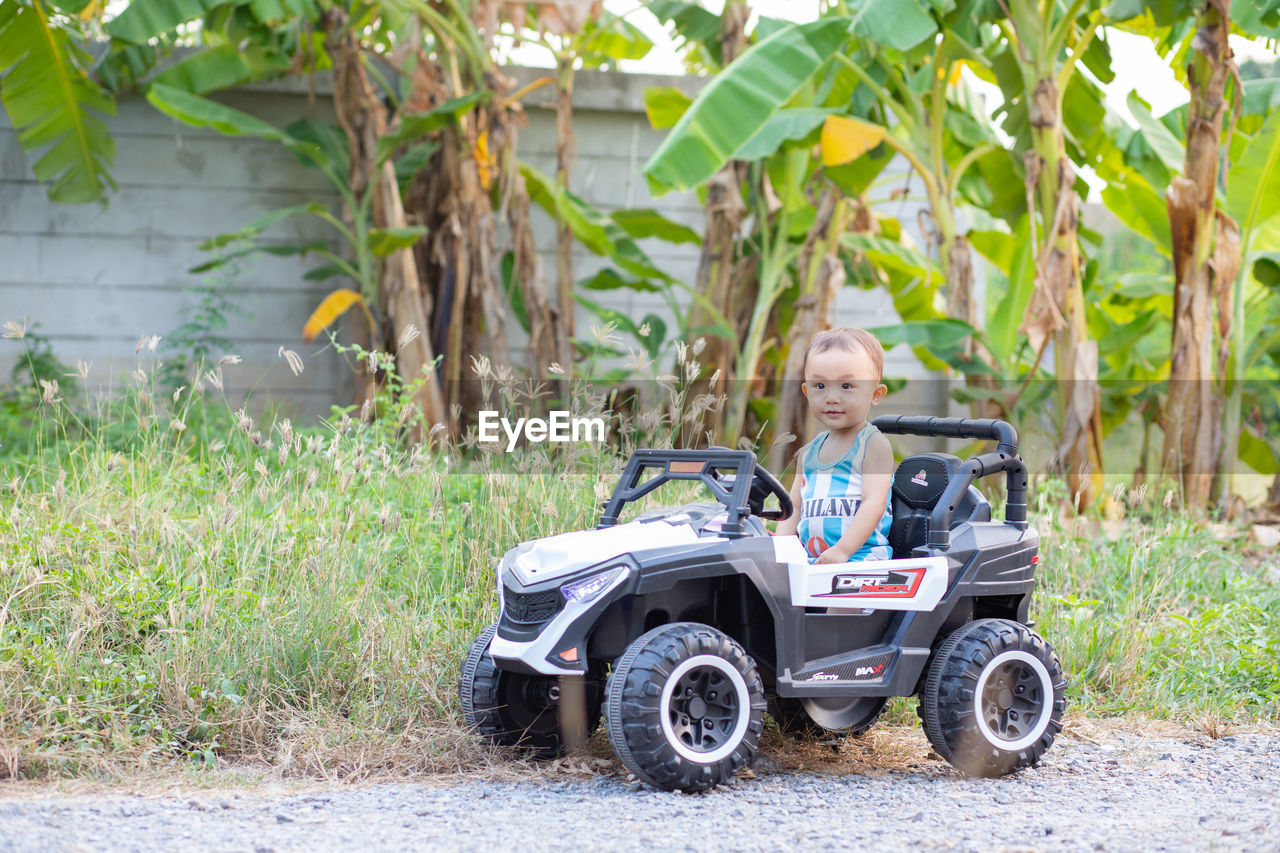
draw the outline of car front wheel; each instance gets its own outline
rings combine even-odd
[[[738,643],[720,631],[702,624],[685,622],[661,626],[636,639],[616,663],[607,685],[604,711],[608,735],[622,763],[643,782],[665,790],[700,791],[723,782],[748,763],[756,751],[766,706],[763,685],[754,663]]]

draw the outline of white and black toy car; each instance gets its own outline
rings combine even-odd
[[[585,738],[604,716],[609,737],[622,763],[641,780],[659,788],[698,791],[724,781],[752,760],[767,710],[789,734],[813,729],[861,733],[873,725],[889,697],[917,695],[925,732],[936,751],[965,774],[1003,775],[1037,762],[1061,728],[1066,685],[1057,656],[1027,623],[1040,539],[1026,521],[1027,473],[1013,428],[1004,421],[888,416],[875,420],[880,432],[995,441],[998,448],[966,460],[941,452],[911,456],[898,465],[892,485],[892,560],[811,566],[797,536],[770,536],[762,520],[785,518],[793,509],[787,490],[745,450],[639,450],[631,457],[597,528],[526,542],[506,553],[498,567],[500,619],[475,640],[464,662],[459,691],[467,724],[497,745],[524,746],[550,756]],[[701,481],[717,500],[642,513],[629,523],[618,523],[623,506],[674,480]],[[972,483],[997,472],[1007,475],[1005,520],[992,522],[990,505]]]

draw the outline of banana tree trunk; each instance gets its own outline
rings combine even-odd
[[[1092,503],[1101,485],[1101,424],[1097,342],[1088,338],[1078,245],[1078,199],[1075,189],[1075,171],[1066,154],[1062,112],[1062,95],[1057,86],[1055,63],[1038,70],[1029,105],[1032,147],[1025,155],[1026,177],[1042,230],[1036,248],[1037,265],[1035,289],[1022,327],[1039,353],[1051,337],[1054,347],[1059,446],[1057,455],[1078,512]]]
[[[1188,79],[1190,95],[1183,174],[1172,178],[1166,198],[1171,227],[1175,282],[1169,393],[1163,421],[1164,437],[1162,464],[1165,474],[1178,477],[1186,506],[1205,507],[1208,503],[1221,440],[1219,429],[1222,400],[1213,388],[1215,294],[1233,284],[1230,279],[1223,281],[1215,269],[1215,241],[1225,225],[1215,206],[1221,152],[1220,145],[1225,110],[1224,89],[1230,74],[1231,51],[1228,43],[1230,0],[1208,0],[1198,15]]]
[[[749,277],[738,262],[738,237],[747,210],[740,189],[745,176],[745,165],[731,162],[707,182],[706,191],[704,235],[696,280],[697,290],[706,298],[705,302],[695,301],[690,310],[688,325],[693,335],[698,330],[734,318],[735,306],[742,306],[744,285]],[[699,356],[702,372],[701,378],[693,384],[693,394],[726,394],[734,373],[734,341],[722,334],[705,336],[705,349]],[[723,406],[703,413],[697,424],[695,438],[704,431],[718,436],[723,424]],[[734,323],[737,335],[745,334],[745,324]]]
[[[512,196],[508,212],[508,220],[512,238],[513,274],[522,296],[529,333],[530,376],[541,378],[550,376],[549,366],[562,357],[558,342],[567,340],[559,312],[553,311],[546,298],[540,261],[532,229],[530,213],[531,205],[524,178],[517,170],[513,170]]]
[[[573,354],[571,341],[575,333],[573,283],[573,234],[568,222],[560,222],[557,232],[557,306],[562,333],[556,337],[557,357],[567,376],[571,372]],[[557,185],[569,191],[574,144],[572,121],[572,103],[574,76],[573,56],[558,59],[556,79],[557,96],[556,111],[556,137],[555,144]]]
[[[334,108],[339,123],[347,137],[351,153],[350,181],[355,198],[363,198],[366,192],[374,193],[370,212],[375,226],[382,228],[405,228],[408,222],[391,162],[376,166],[377,141],[386,132],[387,114],[382,101],[375,95],[361,62],[361,52],[344,11],[333,9],[326,16],[326,42],[334,64]],[[420,333],[396,351],[397,363],[406,384],[422,379],[413,396],[428,425],[448,421],[443,399],[435,373],[431,369],[435,357],[428,334],[427,303],[429,298],[421,286],[411,248],[399,249],[383,261],[378,281],[379,303],[385,306],[390,323],[386,341],[394,347],[411,324]]]
[[[794,313],[787,336],[786,358],[780,390],[778,414],[774,431],[775,437],[768,459],[770,470],[781,473],[797,449],[807,442],[810,429],[808,406],[798,387],[803,381],[803,362],[809,339],[815,333],[831,327],[830,316],[836,295],[845,282],[844,266],[838,255],[839,239],[849,225],[851,205],[837,190],[828,189],[823,195],[800,258],[800,293],[794,305]],[[852,220],[868,222],[870,216],[858,216],[867,210],[860,199],[853,199],[857,209]],[[794,435],[796,440],[783,444],[778,441],[787,434]]]
[[[416,246],[419,277],[433,283],[432,341],[444,357],[440,370],[446,381],[445,400],[451,418],[446,421],[455,435],[460,431],[462,415],[483,408],[480,383],[474,381],[468,356],[483,352],[497,369],[510,364],[505,330],[506,309],[495,261],[497,254],[496,224],[490,199],[491,182],[504,180],[495,164],[508,163],[507,146],[510,140],[507,112],[497,105],[465,114],[457,126],[443,129],[431,165],[419,173],[407,193],[407,206],[416,223],[426,226],[429,235]],[[420,54],[406,103],[419,107],[445,102],[469,85],[489,85],[500,105],[502,93],[487,75],[482,82],[471,83],[461,80],[456,66],[449,69],[446,83],[445,72],[424,54]]]
[[[746,291],[755,289],[755,276],[738,262],[738,237],[747,209],[740,190],[748,172],[744,163],[731,161],[706,183],[704,238],[696,278],[697,288],[706,298],[706,303],[696,302],[691,306],[688,327],[693,330],[730,320],[740,341],[745,334],[748,320],[734,322],[735,309],[746,302]],[[699,358],[702,369],[701,378],[692,384],[689,396],[709,394],[717,397],[731,393],[734,370],[734,343],[724,335],[708,335]],[[747,47],[746,30],[750,9],[742,0],[730,0],[723,9],[720,28],[721,66],[726,67]],[[688,435],[681,434],[682,440],[700,440],[707,433],[718,437],[723,427],[725,408],[717,405],[703,412]]]

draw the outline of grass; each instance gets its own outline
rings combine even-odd
[[[0,778],[92,774],[139,766],[249,762],[287,774],[338,777],[381,771],[445,771],[487,760],[461,727],[454,690],[459,659],[476,633],[494,619],[493,566],[504,550],[525,539],[590,526],[624,456],[608,446],[572,461],[534,454],[516,459],[521,473],[505,472],[506,456],[416,447],[398,438],[395,411],[373,425],[346,417],[305,430],[281,420],[267,425],[194,397],[161,406],[154,392],[137,392],[90,417],[50,402],[0,449]],[[1096,520],[1059,521],[1060,485],[1039,487],[1034,519],[1044,544],[1033,619],[1058,650],[1070,678],[1070,706],[1091,716],[1138,713],[1211,727],[1280,717],[1280,585],[1239,543],[1147,496],[1129,495],[1129,521],[1102,529]],[[907,700],[894,703],[891,717],[907,719]]]

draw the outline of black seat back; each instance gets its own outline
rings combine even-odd
[[[951,478],[963,463],[958,456],[942,453],[929,453],[908,457],[897,467],[892,484],[892,509],[893,519],[888,537],[894,558],[910,557],[914,548],[926,543],[929,517],[938,500],[946,489]]]

